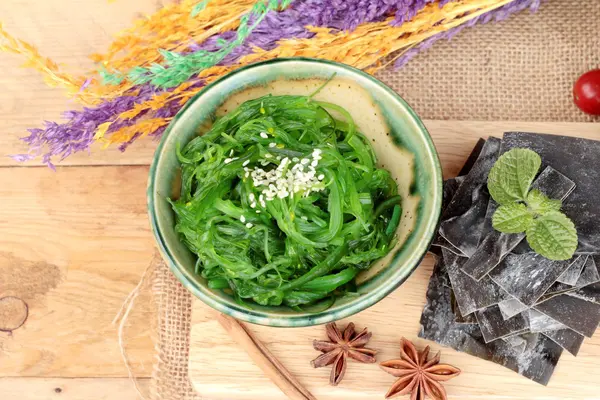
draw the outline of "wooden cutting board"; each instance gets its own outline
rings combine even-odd
[[[364,325],[374,333],[369,346],[378,350],[378,362],[399,357],[399,341],[403,336],[415,342],[419,350],[429,344],[434,352],[442,350],[442,363],[449,363],[463,370],[462,375],[444,384],[451,399],[600,399],[598,380],[600,373],[600,329],[592,339],[586,339],[576,359],[565,351],[547,388],[535,383],[499,365],[417,338],[420,317],[425,301],[426,288],[433,268],[433,258],[428,255],[420,266],[402,286],[379,303],[360,313],[339,323],[343,325],[352,320],[360,330]],[[283,393],[272,383],[228,335],[214,318],[216,312],[198,300],[193,302],[189,373],[192,384],[205,399],[285,399]],[[328,385],[330,368],[313,369],[308,363],[320,353],[312,349],[312,339],[326,339],[324,326],[301,328],[274,328],[252,325],[247,325],[300,382],[319,399],[382,399],[395,378],[379,369],[378,364],[349,363],[344,380],[337,388]],[[504,131],[522,131],[570,135],[600,140],[600,124],[488,122],[425,121],[438,150],[446,178],[456,176],[478,138],[490,136],[501,137]]]

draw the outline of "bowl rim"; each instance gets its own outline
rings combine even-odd
[[[309,315],[304,314],[276,315],[260,310],[254,310],[228,304],[199,290],[195,281],[188,276],[188,271],[176,263],[159,228],[156,215],[155,186],[157,167],[166,141],[177,121],[198,98],[227,80],[244,71],[266,65],[293,62],[304,62],[310,64],[324,64],[347,70],[352,73],[360,75],[385,91],[407,111],[410,118],[422,133],[428,155],[433,164],[432,180],[435,188],[432,192],[434,212],[426,218],[425,232],[436,232],[441,215],[442,193],[442,169],[434,143],[426,127],[413,109],[401,96],[388,86],[373,76],[352,66],[327,60],[302,57],[291,57],[266,60],[250,64],[236,69],[208,84],[184,105],[169,124],[156,148],[150,167],[146,194],[150,225],[161,256],[177,279],[196,297],[215,310],[247,322],[274,327],[300,327],[318,325],[346,318],[370,307],[380,301],[405,282],[421,263],[434,238],[434,233],[428,240],[417,243],[413,256],[408,263],[409,267],[404,274],[393,275],[376,291],[367,293],[338,310],[327,310]]]

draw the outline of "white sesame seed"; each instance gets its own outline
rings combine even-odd
[[[294,162],[299,162],[299,158],[297,157],[293,157],[292,160]]]
[[[261,137],[266,139],[267,137],[268,139],[268,134],[265,132],[260,132],[260,135]]]
[[[256,212],[255,210],[256,214],[260,214],[261,212],[261,210],[256,210]]]
[[[249,229],[253,227],[253,224],[252,223],[248,223],[244,226]]]
[[[311,162],[311,158],[303,158],[296,164],[297,156],[291,159],[287,157],[277,156],[277,158],[280,162],[277,168],[266,171],[261,168],[253,168],[255,169],[243,168],[250,173],[254,187],[261,187],[261,192],[257,203],[256,196],[248,195],[251,208],[255,208],[258,202],[262,208],[266,208],[266,201],[271,201],[277,198],[283,199],[299,192],[302,196],[308,196],[312,192],[316,192],[323,191],[325,187],[319,180],[325,179],[325,175],[321,174],[318,179],[315,167],[318,162],[315,157]],[[269,161],[265,160],[261,160],[260,165],[268,165]],[[273,154],[267,153],[264,158],[272,158]]]
[[[230,157],[233,156],[234,152],[234,149],[231,149],[229,155]]]
[[[269,147],[272,148],[276,147],[278,145],[274,142],[270,142],[272,143],[269,143]]]
[[[244,177],[247,178],[249,177],[250,173],[249,172],[245,172]]]
[[[254,201],[255,197],[254,193],[250,193],[249,196],[250,201]]]
[[[247,222],[246,221],[246,219],[244,215],[243,214],[240,218],[240,221],[243,223]]]
[[[228,164],[234,160],[231,158],[226,158],[224,161],[225,164]]]
[[[246,160],[242,165],[245,167],[246,166],[250,163],[250,160]]]
[[[306,221],[308,220],[308,217],[306,216],[302,216],[301,218]]]

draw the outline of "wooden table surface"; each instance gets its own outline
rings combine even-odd
[[[18,164],[5,155],[22,152],[28,149],[18,139],[26,134],[26,128],[38,126],[43,120],[59,120],[61,112],[78,106],[65,97],[60,89],[47,88],[36,71],[19,68],[24,60],[12,54],[0,54],[0,296],[16,295],[28,303],[30,314],[24,326],[9,335],[0,332],[0,400],[54,399],[83,400],[136,398],[120,355],[116,327],[111,324],[125,298],[135,286],[152,259],[154,247],[146,215],[145,192],[149,162],[156,143],[142,140],[123,155],[115,149],[96,151],[93,155],[81,154],[68,158],[55,173],[38,163]],[[86,55],[105,49],[115,33],[127,27],[140,12],[150,13],[162,5],[157,0],[117,1],[110,3],[104,0],[0,0],[0,21],[9,32],[37,46],[41,52],[60,63],[69,65],[76,74],[94,67]],[[155,353],[151,339],[153,315],[148,295],[140,297],[127,330],[127,346],[136,375],[142,377],[142,386],[147,386]]]
[[[4,155],[22,152],[27,148],[17,139],[26,133],[26,128],[38,126],[44,119],[58,120],[62,111],[76,107],[59,89],[47,88],[35,71],[18,68],[23,60],[16,56],[0,53],[0,232],[0,296],[15,295],[27,302],[30,314],[25,324],[11,335],[0,332],[0,400],[58,399],[136,399],[120,356],[116,328],[111,322],[128,293],[135,287],[153,255],[153,242],[146,216],[145,189],[149,162],[156,144],[149,140],[140,141],[123,154],[114,149],[71,156],[54,172],[38,163],[19,164]],[[113,34],[126,27],[141,12],[150,12],[161,6],[161,0],[118,0],[110,3],[104,0],[0,0],[0,21],[9,32],[38,46],[43,54],[72,67],[74,72],[86,70],[92,66],[86,55],[105,49]],[[127,346],[135,374],[142,378],[142,386],[147,388],[154,356],[152,333],[153,309],[149,296],[142,296],[127,328]],[[476,123],[465,123],[456,127],[468,129]],[[552,124],[554,130],[560,130],[562,124]],[[427,126],[436,126],[436,121],[429,121]]]

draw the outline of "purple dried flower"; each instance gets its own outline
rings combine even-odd
[[[254,30],[245,43],[235,49],[222,61],[220,65],[228,65],[236,61],[241,57],[252,52],[252,47],[258,47],[266,50],[270,50],[276,47],[279,40],[289,38],[310,38],[315,35],[308,30],[307,26],[323,26],[341,30],[352,30],[362,23],[380,21],[388,16],[401,14],[413,16],[429,2],[433,0],[296,0],[291,6],[280,12],[270,12],[265,18]],[[214,51],[218,49],[220,41],[231,41],[235,36],[235,32],[231,31],[213,36],[201,44],[190,44],[189,51]]]
[[[137,103],[147,100],[156,90],[149,85],[136,88],[140,90],[136,96],[128,95],[121,96],[103,103],[96,107],[91,108],[87,107],[80,111],[73,110],[63,113],[63,117],[69,120],[61,125],[55,122],[45,121],[43,129],[38,128],[28,129],[30,135],[21,140],[29,144],[30,148],[29,154],[22,154],[13,156],[14,159],[23,160],[33,158],[42,154],[45,148],[47,152],[43,154],[42,161],[53,169],[51,158],[57,156],[62,160],[73,153],[88,150],[93,141],[95,132],[100,124],[113,120],[115,116],[130,109]]]

